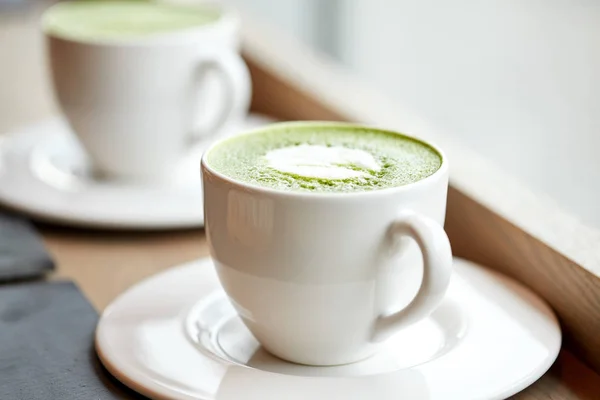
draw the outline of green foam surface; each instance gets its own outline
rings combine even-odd
[[[403,135],[374,129],[339,126],[320,126],[308,125],[292,126],[283,124],[279,126],[275,125],[267,130],[262,130],[228,139],[215,146],[207,156],[208,165],[218,172],[237,181],[275,189],[291,191],[336,192],[347,192],[368,191],[406,185],[423,179],[433,174],[440,168],[442,161],[438,152],[426,144]],[[366,151],[372,154],[382,168],[378,171],[363,170],[366,176],[346,179],[328,179],[302,176],[281,172],[270,167],[264,156],[273,149],[302,145],[302,144],[343,147]],[[344,165],[345,168],[361,170],[359,166]]]
[[[53,7],[46,15],[44,19],[44,27],[48,32],[76,39],[111,39],[139,37],[189,29],[214,22],[220,17],[220,12],[210,7],[169,5],[143,1],[120,1],[78,0],[80,1],[65,2]]]

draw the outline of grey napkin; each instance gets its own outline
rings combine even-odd
[[[27,282],[0,286],[0,400],[72,400],[143,399],[143,397],[122,386],[101,367],[93,349],[93,337],[98,315],[72,282]]]
[[[0,282],[34,278],[42,276],[54,269],[54,264],[49,254],[46,249],[40,236],[32,224],[27,220],[21,217],[4,212],[0,212]]]

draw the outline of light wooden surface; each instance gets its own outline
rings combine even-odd
[[[498,187],[488,177],[503,176],[481,160],[451,143],[444,143],[442,134],[434,133],[406,107],[395,105],[354,80],[350,75],[278,34],[267,33],[248,23],[245,51],[251,66],[255,85],[254,108],[283,119],[327,119],[354,120],[391,127],[435,139],[446,149],[454,165],[447,227],[457,253],[472,259],[484,261],[522,280],[548,297],[561,316],[575,350],[586,357],[591,366],[597,360],[600,337],[598,310],[599,242],[595,232],[574,221],[509,179],[501,179]],[[40,226],[47,246],[57,262],[58,270],[50,279],[73,279],[98,311],[102,311],[115,297],[140,280],[172,266],[208,254],[203,231],[150,233],[96,232],[46,226]],[[0,127],[2,131],[48,116],[55,110],[44,67],[41,38],[35,24],[39,9],[8,19],[0,19]],[[600,377],[565,349],[549,373],[515,398],[522,400],[600,400]],[[478,167],[475,173],[468,171],[471,160]],[[506,194],[501,191],[507,187],[511,188]]]
[[[208,255],[208,251],[202,230],[154,233],[100,232],[78,230],[45,226],[43,230],[46,243],[58,264],[58,270],[51,279],[74,279],[97,310],[101,311],[117,296],[132,285],[149,276],[173,266]]]
[[[490,266],[526,283],[549,302],[560,316],[562,326],[565,328],[565,343],[575,352],[590,361],[591,365],[598,368],[600,324],[600,280],[590,272],[579,267],[576,263],[483,206],[456,189],[450,188],[448,200],[446,230],[451,240],[454,254]],[[598,392],[600,397],[600,386]]]

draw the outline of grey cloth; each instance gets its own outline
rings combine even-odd
[[[33,225],[28,220],[10,213],[0,212],[0,282],[36,278],[41,277],[54,269],[54,264],[52,259],[46,249],[40,236]]]
[[[102,368],[93,350],[93,337],[98,315],[72,282],[25,282],[0,286],[0,400],[72,400],[139,399],[145,398],[121,385]]]

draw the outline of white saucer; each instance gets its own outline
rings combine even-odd
[[[553,364],[561,345],[561,331],[553,311],[536,295],[511,279],[466,261],[455,258],[455,272],[447,296],[440,308],[429,318],[408,328],[390,340],[383,351],[370,359],[355,364],[333,367],[313,367],[291,364],[269,355],[256,342],[237,317],[223,294],[209,258],[170,269],[170,270],[141,282],[115,300],[103,313],[96,332],[96,348],[102,362],[115,377],[131,388],[154,399],[251,400],[342,399],[347,400],[386,399],[436,400],[503,399],[525,388],[539,378]]]
[[[21,129],[0,137],[0,202],[10,207],[39,219],[76,226],[118,229],[162,229],[199,227],[203,225],[202,191],[199,168],[200,158],[205,146],[199,146],[183,159],[176,173],[168,183],[135,185],[99,180],[92,175],[87,158],[64,120],[57,117]],[[266,124],[273,121],[260,115],[250,115],[244,123],[231,126],[224,135]]]

